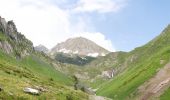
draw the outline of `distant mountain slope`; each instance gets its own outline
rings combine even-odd
[[[115,77],[110,81],[105,83],[106,84],[101,85],[97,92],[98,95],[102,95],[105,96],[110,97],[117,100],[122,100],[127,99],[125,100],[141,99],[146,100],[155,99],[156,93],[164,94],[163,93],[165,92],[161,90],[165,90],[169,88],[165,86],[160,87],[160,89],[156,92],[152,92],[148,95],[150,96],[146,96],[139,98],[138,97],[139,95],[143,95],[145,94],[145,90],[144,92],[139,91],[140,89],[139,87],[141,86],[151,78],[155,76],[157,72],[161,69],[168,63],[169,63],[170,57],[170,24],[160,35],[145,45],[134,50],[128,53],[129,58],[131,58],[127,64],[127,66],[125,70],[117,76]],[[163,95],[162,98],[166,98],[166,96],[168,96],[166,92],[166,95]],[[162,83],[160,82],[155,86],[156,89],[158,85]],[[170,84],[170,80],[169,82],[168,80],[166,84]],[[154,82],[153,84],[149,84],[151,85],[155,85]],[[151,87],[147,86],[146,89]]]
[[[83,66],[89,63],[94,60],[96,59],[93,57],[86,56],[84,57],[74,54],[70,54],[60,53],[56,53],[55,57],[55,61],[56,60],[62,63],[71,64],[81,66]]]
[[[39,45],[35,47],[35,50],[46,53],[48,53],[49,49],[48,51],[48,47],[47,49],[44,45]]]
[[[90,56],[95,57],[100,56],[104,56],[109,53],[109,51],[101,47],[95,43],[85,38],[81,37],[76,37],[78,38],[73,38],[69,39],[64,42],[58,44],[51,50],[50,54],[53,55],[58,52],[73,54],[76,54],[86,56]]]

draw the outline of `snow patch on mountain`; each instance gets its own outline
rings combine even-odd
[[[77,50],[72,53],[74,54],[78,54],[80,52]]]
[[[59,52],[66,53],[70,53],[71,51],[72,50],[68,50],[64,48],[62,49],[60,49]]]
[[[99,56],[99,53],[88,53],[88,55],[86,56],[97,57]]]
[[[102,53],[101,56],[106,56],[106,54],[104,53]]]

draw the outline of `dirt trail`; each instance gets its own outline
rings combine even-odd
[[[140,100],[149,100],[151,97],[156,99],[157,98],[162,94],[164,90],[166,90],[169,86],[170,88],[170,63],[167,64],[163,67],[165,68],[163,68],[152,78],[148,81],[143,84],[143,85],[138,88],[139,89],[138,93],[140,94]]]

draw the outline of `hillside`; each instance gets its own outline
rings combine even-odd
[[[170,51],[169,53],[170,47],[169,45],[170,41],[170,26],[168,26],[160,35],[151,41],[147,44],[132,51],[128,53],[129,57],[133,58],[124,71],[115,77],[110,81],[106,82],[105,84],[101,85],[101,87],[97,92],[98,95],[101,95],[113,98],[114,99],[122,100],[123,99],[129,99],[131,100],[135,98],[146,99],[144,100],[158,97],[164,93],[163,88],[165,91],[168,87],[165,85],[170,83],[169,82],[168,80],[167,83],[166,83],[155,92],[149,91],[150,95],[147,95],[146,97],[145,92],[147,91],[140,92],[141,88],[144,83],[147,84],[146,82],[148,82],[150,78],[154,77],[159,71],[161,69],[168,63],[169,63],[170,57]],[[156,83],[150,84],[151,85],[157,84],[154,88],[160,84],[164,81],[168,79],[164,78],[164,80],[160,81],[159,81]],[[166,98],[168,92],[165,92],[165,94],[160,98]],[[146,86],[145,85],[145,90],[148,88],[150,88],[149,84],[148,87]],[[158,94],[156,93],[161,92]]]
[[[72,100],[79,99],[88,99],[88,95],[80,91],[75,91],[73,87],[74,83],[74,80],[70,77],[72,76],[67,76],[64,74],[56,70],[60,65],[59,64],[59,63],[53,61],[53,60],[43,53],[35,51],[32,42],[25,38],[25,36],[18,32],[16,27],[13,21],[10,21],[6,22],[5,19],[0,17],[0,99],[5,100],[21,100],[30,99],[28,100],[35,99],[48,99],[69,100],[74,99]],[[28,92],[29,91],[36,92],[38,91],[38,95],[34,95],[30,93],[26,93],[26,88]],[[52,65],[55,64],[55,67]]]
[[[1,57],[0,63],[0,67],[1,71],[0,76],[0,85],[3,89],[4,90],[0,92],[0,98],[3,99],[7,100],[14,99],[18,100],[19,99],[46,99],[52,99],[57,98],[63,100],[69,98],[79,98],[78,96],[75,96],[75,94],[80,96],[80,98],[86,98],[88,97],[86,95],[82,93],[77,91],[77,92],[67,86],[71,86],[73,83],[73,81],[71,79],[60,72],[56,71],[51,65],[42,60],[38,57],[34,56],[29,56],[19,61],[12,57],[0,52],[0,59]],[[41,93],[39,96],[30,95],[26,93],[23,92],[23,89],[27,87],[31,87],[34,88],[39,87],[43,88],[47,91]]]
[[[111,100],[107,98],[111,98],[114,100],[160,100],[169,100],[170,96],[170,53],[170,25],[165,28],[161,34],[146,44],[133,50],[129,52],[117,51],[119,52],[110,52],[91,41],[82,37],[72,38],[56,45],[50,52],[45,46],[41,45],[34,47],[32,42],[19,32],[18,31],[13,21],[6,22],[5,19],[0,17],[0,99],[5,100],[33,100],[41,99],[48,100],[90,100]],[[35,93],[30,93],[31,89]]]

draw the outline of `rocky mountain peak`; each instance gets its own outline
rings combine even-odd
[[[15,23],[12,21],[10,21],[6,22],[6,20],[0,16],[0,48],[6,52],[9,53],[13,53],[13,54],[18,56],[21,57],[28,55],[34,50],[33,45],[33,44],[30,40],[26,39],[26,37],[19,32],[17,30]]]
[[[49,49],[48,51],[48,48],[43,45],[39,44],[41,45],[36,46],[35,49],[36,50],[41,52],[48,53]]]
[[[73,54],[83,55],[84,56],[90,56],[95,57],[100,56],[104,56],[109,53],[109,51],[98,45],[92,41],[87,39],[83,37],[74,37],[76,38],[71,38],[67,40],[64,42],[58,44],[51,50],[50,54],[52,55],[58,52]]]
[[[0,16],[0,31],[4,32],[5,34],[7,29],[7,24],[5,19]]]

